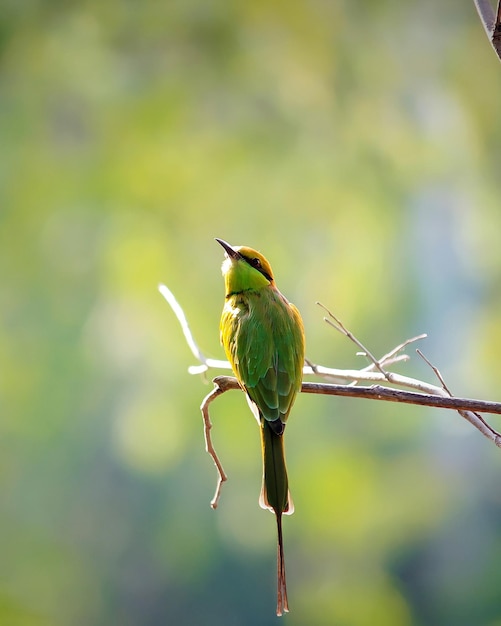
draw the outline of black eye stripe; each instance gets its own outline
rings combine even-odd
[[[255,258],[250,258],[246,256],[242,255],[241,255],[244,260],[250,265],[256,269],[271,282],[273,280],[269,274],[263,270],[261,262],[259,258],[253,257]]]

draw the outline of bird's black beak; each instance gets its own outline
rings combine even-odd
[[[214,239],[223,247],[227,254],[230,258],[236,259],[240,258],[240,254],[229,244],[225,241],[221,239],[217,238]]]

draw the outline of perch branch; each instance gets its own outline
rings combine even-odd
[[[450,391],[438,369],[417,349],[418,353],[432,369],[440,382],[441,387],[423,381],[387,371],[388,366],[410,358],[400,352],[410,344],[427,336],[419,335],[403,342],[378,359],[324,306],[320,305],[328,314],[329,318],[324,318],[326,322],[351,340],[371,362],[368,366],[358,370],[345,370],[329,368],[306,361],[303,371],[303,375],[315,375],[328,380],[341,381],[349,384],[342,384],[303,382],[301,392],[308,393],[380,400],[455,410],[486,437],[501,448],[501,434],[496,431],[479,415],[479,411],[494,414],[501,414],[501,403],[454,397]],[[217,397],[231,389],[241,389],[237,380],[230,376],[219,376],[213,379],[214,388],[203,400],[201,407],[203,417],[206,448],[214,462],[218,475],[216,490],[211,503],[212,508],[217,508],[222,486],[227,477],[213,445],[210,432],[212,426],[209,413],[209,406]],[[178,320],[191,352],[201,364],[187,369],[192,374],[206,372],[209,368],[232,369],[227,361],[206,358],[196,343],[183,310],[170,290],[164,285],[159,285],[159,291],[170,305]],[[409,391],[387,387],[377,383],[390,383],[396,386],[414,390]],[[359,381],[372,383],[371,387],[357,386]]]
[[[388,401],[392,402],[456,410],[473,411],[480,411],[495,414],[501,414],[501,403],[456,397],[445,396],[398,390],[378,385],[374,385],[370,387],[338,385],[323,383],[303,382],[301,392],[305,393]],[[217,376],[213,381],[220,394],[233,389],[241,389],[235,377]],[[501,448],[501,434],[489,428],[489,432],[484,434]]]
[[[476,411],[482,411],[501,415],[501,403],[446,396],[403,391],[377,385],[369,387],[358,387],[320,383],[302,382],[301,393],[307,393],[378,400],[456,410],[487,438],[494,442],[496,446],[501,447],[501,435],[489,426]],[[214,389],[204,400],[202,404],[202,411],[204,416],[206,448],[213,459],[218,471],[218,477],[215,495],[211,502],[211,507],[216,509],[220,495],[222,484],[227,478],[225,473],[210,440],[210,430],[211,426],[208,410],[209,403],[224,392],[231,390],[242,390],[236,378],[227,376],[219,376],[213,379]]]

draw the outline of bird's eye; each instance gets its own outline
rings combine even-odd
[[[258,258],[254,258],[252,259],[251,260],[251,265],[256,268],[258,269],[261,268],[261,263],[259,259]]]

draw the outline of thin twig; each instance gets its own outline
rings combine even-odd
[[[217,508],[222,486],[223,483],[227,480],[227,476],[225,472],[213,445],[210,431],[212,427],[209,414],[209,406],[213,400],[214,400],[228,389],[227,387],[221,386],[217,383],[217,379],[214,379],[214,388],[204,399],[200,407],[202,413],[204,424],[204,431],[206,450],[212,458],[217,469],[218,475],[215,493],[213,498],[210,504],[213,509]]]
[[[427,357],[423,354],[421,350],[416,349],[417,354],[426,362],[433,371],[438,379],[442,385],[442,387],[447,394],[451,397],[453,397],[452,393],[447,386],[444,379],[441,374],[437,367],[432,364]]]
[[[405,361],[409,359],[409,356],[404,354],[399,356],[398,353],[405,349],[409,345],[423,339],[427,338],[427,334],[423,333],[421,334],[406,340],[394,348],[378,360],[382,364],[392,364],[401,361]],[[371,364],[362,370],[364,371],[369,371],[375,366]]]
[[[389,375],[378,360],[343,324],[325,305],[317,301],[316,304],[325,310],[331,319],[324,317],[324,321],[344,335],[354,343],[362,350],[362,354],[371,360],[372,364],[390,381]]]
[[[461,416],[478,429],[489,438],[493,440],[496,444],[501,447],[499,443],[501,435],[487,423],[479,413],[470,407],[470,410],[456,409],[460,416]],[[416,351],[421,358],[428,364],[442,384],[442,388],[444,393],[451,398],[453,398],[453,394],[447,385],[442,375],[436,366],[434,366],[424,354],[418,349]],[[490,435],[485,432],[486,428]]]

